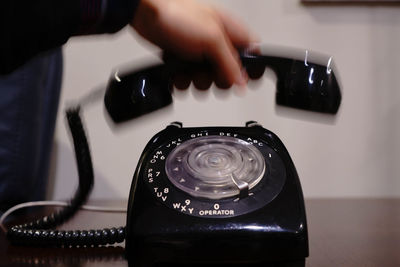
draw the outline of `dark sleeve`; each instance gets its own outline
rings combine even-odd
[[[0,74],[6,74],[11,72],[31,58],[39,53],[63,45],[71,36],[92,34],[111,33],[118,31],[131,21],[137,6],[139,0],[5,0],[0,2]]]

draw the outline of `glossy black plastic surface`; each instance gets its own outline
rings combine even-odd
[[[327,59],[326,65],[311,62],[307,60],[307,56],[302,60],[274,56],[260,55],[256,56],[243,54],[242,59],[243,65],[248,68],[256,66],[269,67],[274,70],[277,76],[277,80],[276,103],[280,105],[318,112],[336,114],[339,108],[341,101],[341,93],[339,85],[331,65],[332,58]]]
[[[308,52],[306,50],[306,58],[302,60],[277,56],[242,53],[241,58],[243,66],[249,70],[271,68],[277,76],[276,104],[318,112],[336,114],[341,102],[341,93],[338,82],[332,68],[332,57],[323,65],[315,63],[307,59]],[[171,92],[173,84],[173,77],[178,73],[183,74],[201,70],[209,71],[211,66],[204,64],[198,64],[178,61],[171,59],[168,64],[162,64],[122,75],[115,74],[110,78],[105,97],[105,106],[112,119],[116,122],[122,122],[163,107],[172,103]]]
[[[117,71],[110,80],[106,91],[104,100],[106,109],[114,122],[121,122],[140,116],[168,105],[172,103],[172,99],[170,91],[170,78],[164,66],[160,65],[121,75],[119,75]]]
[[[192,263],[201,264],[261,264],[275,262],[279,263],[272,266],[304,266],[304,260],[308,255],[308,244],[306,218],[303,197],[298,176],[292,161],[285,147],[276,135],[260,126],[248,127],[227,127],[183,128],[170,126],[153,137],[147,145],[139,161],[132,183],[128,207],[126,251],[130,266],[149,266],[153,264],[188,264]],[[282,187],[277,195],[269,202],[253,211],[236,216],[207,218],[189,215],[169,207],[161,200],[162,194],[158,197],[147,184],[148,173],[146,165],[153,157],[161,145],[166,144],[180,136],[195,134],[200,132],[219,133],[236,133],[254,140],[261,141],[274,151],[283,164],[284,172],[286,176]],[[257,190],[258,184],[254,189],[254,194],[264,194],[261,184]],[[168,186],[172,186],[167,177],[160,175],[159,179],[164,179]],[[193,196],[181,197],[182,201]],[[244,197],[238,201],[246,201]]]

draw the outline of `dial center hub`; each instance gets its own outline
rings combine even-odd
[[[223,136],[206,136],[189,140],[176,147],[167,157],[165,168],[169,180],[176,186],[187,193],[193,196],[214,199],[220,199],[240,195],[242,190],[248,190],[255,186],[262,178],[265,172],[265,162],[263,157],[259,150],[250,143],[238,138]]]

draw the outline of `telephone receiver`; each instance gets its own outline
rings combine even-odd
[[[259,54],[244,52],[240,52],[240,59],[244,68],[249,72],[256,69],[271,68],[275,73],[277,78],[276,91],[276,104],[284,106],[323,113],[336,114],[341,102],[341,90],[333,69],[332,57],[327,58],[326,62],[321,64],[309,59],[309,53],[306,49],[303,60],[290,57],[284,57],[271,54]],[[210,70],[211,66],[203,63],[185,62],[177,60],[171,60],[166,63],[153,66],[119,75],[117,71],[111,78],[107,87],[104,100],[106,108],[113,121],[117,123],[126,121],[164,107],[172,103],[173,78],[177,74],[201,70]]]

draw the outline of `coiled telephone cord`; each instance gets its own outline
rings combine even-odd
[[[74,196],[70,201],[70,205],[62,209],[40,219],[26,224],[12,226],[8,231],[7,235],[11,243],[16,245],[43,246],[60,246],[65,247],[110,245],[116,243],[122,243],[125,239],[125,227],[110,228],[95,230],[76,230],[72,231],[62,230],[50,230],[65,222],[74,215],[81,205],[85,203],[93,186],[94,180],[93,168],[90,154],[90,150],[80,115],[80,107],[71,108],[66,111],[66,115],[73,140],[78,170],[79,184]]]

